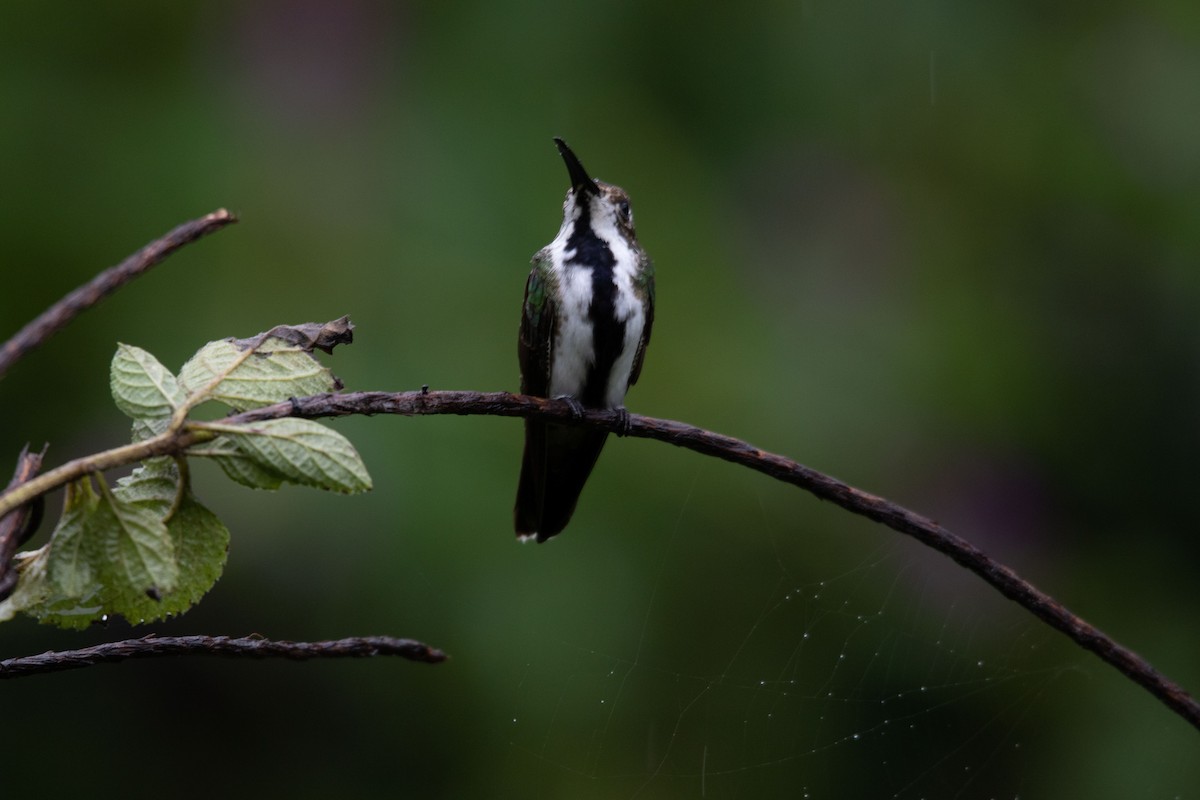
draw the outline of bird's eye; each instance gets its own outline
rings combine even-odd
[[[631,221],[632,217],[632,213],[630,204],[628,200],[623,199],[618,202],[618,210],[621,217],[627,223]]]

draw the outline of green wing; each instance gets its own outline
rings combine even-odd
[[[632,366],[629,384],[633,386],[637,381],[641,372],[647,347],[650,339],[654,318],[655,294],[654,265],[648,255],[643,251],[641,257],[638,273],[634,281],[635,289],[647,299],[646,308],[646,317],[641,337]]]
[[[550,378],[550,357],[553,340],[557,290],[556,281],[550,267],[550,257],[540,250],[533,258],[533,266],[526,284],[519,338],[519,360],[521,372],[521,392],[525,394],[544,397],[548,396]]]

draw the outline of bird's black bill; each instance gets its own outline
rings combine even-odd
[[[582,190],[597,195],[600,191],[595,182],[589,175],[577,157],[565,142],[561,138],[555,137],[554,141],[566,165],[573,188],[577,191]]]

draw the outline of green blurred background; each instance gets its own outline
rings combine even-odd
[[[190,247],[78,320],[0,381],[0,457],[49,441],[49,465],[123,442],[128,426],[108,397],[108,362],[118,340],[144,347],[175,368],[207,340],[350,313],[358,335],[329,361],[350,389],[516,389],[515,332],[529,256],[556,233],[566,178],[550,137],[564,136],[595,176],[626,187],[659,276],[655,336],[630,408],[746,438],[932,516],[1013,567],[1194,691],[1200,687],[1195,454],[1200,438],[1200,12],[1192,0],[1141,3],[770,2],[704,7],[658,2],[556,3],[7,4],[0,12],[0,337],[6,337],[61,295],[180,222],[228,206],[242,223]],[[417,795],[431,797],[1189,797],[1200,783],[1196,732],[1144,692],[1005,601],[946,559],[766,478],[654,442],[611,440],[567,533],[545,546],[517,546],[509,524],[522,438],[516,419],[358,418],[333,423],[359,446],[377,485],[369,496],[248,492],[201,464],[196,489],[234,535],[225,577],[195,611],[152,630],[320,638],[379,632],[421,638],[453,654],[448,664],[154,661],[23,680],[0,687],[7,733],[0,760],[4,796]],[[74,635],[17,619],[0,631],[0,658],[131,635],[124,625]]]

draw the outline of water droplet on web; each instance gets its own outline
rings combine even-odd
[[[856,733],[852,735],[852,739],[855,740],[859,740],[860,738],[860,734]]]

